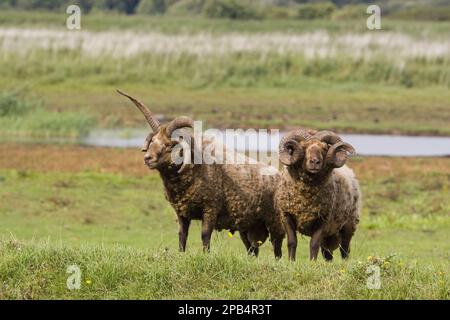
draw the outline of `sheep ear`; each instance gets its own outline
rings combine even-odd
[[[332,167],[337,168],[342,167],[345,163],[347,159],[347,153],[351,154],[355,154],[356,153],[354,148],[350,144],[343,142],[339,142],[332,146],[329,150],[327,156],[327,160]]]

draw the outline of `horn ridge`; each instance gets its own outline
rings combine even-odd
[[[141,102],[135,98],[125,93],[120,90],[116,89],[117,92],[122,95],[126,97],[132,101],[144,115],[151,128],[154,132],[157,132],[161,126],[159,122],[154,116],[150,110]]]
[[[172,134],[176,129],[185,128],[190,127],[188,128],[193,128],[194,124],[193,120],[190,118],[185,116],[181,116],[171,121],[168,125],[166,129],[167,134],[170,138]]]

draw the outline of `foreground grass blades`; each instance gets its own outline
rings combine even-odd
[[[385,258],[371,257],[363,261],[354,259],[347,262],[326,263],[322,261],[313,263],[304,261],[293,263],[285,260],[276,261],[269,257],[253,258],[242,253],[237,254],[228,248],[216,248],[209,255],[194,249],[186,254],[156,250],[135,249],[122,247],[86,246],[77,249],[45,242],[37,244],[22,243],[12,239],[3,239],[0,243],[0,298],[5,299],[207,299],[449,299],[450,280],[447,264],[429,264],[422,262],[406,262],[402,259],[389,257]],[[79,290],[68,290],[67,285],[67,268],[71,265],[77,265],[81,271],[81,286]],[[371,289],[367,287],[367,268],[374,265],[380,266],[381,289]]]

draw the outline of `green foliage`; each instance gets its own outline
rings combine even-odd
[[[97,57],[84,56],[77,50],[52,51],[37,49],[26,55],[5,54],[0,57],[0,88],[12,88],[32,84],[34,94],[45,99],[44,110],[61,115],[68,112],[94,118],[98,126],[107,127],[142,126],[142,119],[139,113],[131,112],[114,93],[114,88],[124,88],[151,101],[154,111],[172,117],[185,114],[207,121],[208,126],[227,127],[269,127],[284,128],[299,125],[350,132],[380,133],[427,134],[450,135],[450,128],[447,124],[450,110],[444,103],[450,99],[450,60],[444,58],[400,58],[397,52],[384,50],[374,55],[376,44],[369,44],[367,52],[372,53],[367,57],[355,58],[346,51],[322,58],[305,58],[298,54],[282,53],[241,52],[222,55],[194,55],[179,52],[179,47],[167,55],[147,53],[119,59],[101,55]],[[276,34],[284,32],[295,34],[322,29],[333,39],[343,34],[360,34],[367,31],[364,23],[357,20],[328,21],[324,20],[238,20],[172,17],[90,14],[83,17],[83,29],[93,32],[100,30],[111,30],[118,33],[151,30],[166,35],[209,33],[213,35],[228,36],[235,33],[250,37],[261,33]],[[419,22],[412,24],[406,21],[393,21],[386,18],[383,22],[383,29],[399,36],[400,40],[405,36],[413,41],[424,36],[424,41],[437,42],[447,37],[450,24],[446,22]],[[61,28],[61,17],[59,13],[10,12],[0,16],[0,24],[5,27],[24,26],[28,28]],[[5,120],[0,127],[12,135],[29,133],[22,120],[14,124]]]
[[[17,0],[15,4],[15,7],[22,9],[29,10],[37,9],[48,10],[54,10],[59,9],[63,6],[62,5],[68,2],[67,0]]]
[[[0,92],[0,133],[5,136],[36,136],[59,137],[77,137],[86,135],[94,123],[92,118],[82,114],[70,112],[59,113],[46,111],[40,101],[36,102],[25,99],[17,94],[6,91]]]
[[[85,14],[93,11],[108,11],[129,14],[137,14],[159,15],[167,13],[178,16],[189,16],[203,14],[210,18],[221,18],[245,20],[258,18],[281,19],[297,18],[306,20],[321,19],[328,19],[332,18],[337,20],[356,19],[364,17],[365,11],[361,14],[358,9],[364,9],[372,2],[368,0],[334,0],[330,1],[314,0],[273,0],[261,2],[257,0],[117,0],[0,0],[0,9],[64,11],[67,6],[73,4],[79,5]],[[382,3],[383,14],[392,16],[399,19],[418,20],[448,21],[450,15],[447,0],[434,0],[425,6],[419,1],[407,3],[402,1],[388,0]]]
[[[132,14],[135,13],[135,10],[138,4],[139,4],[139,0],[98,0],[100,1],[95,1],[94,8],[102,10],[111,11],[115,11],[128,14]]]
[[[283,7],[273,6],[275,7],[271,7],[267,8],[264,12],[264,16],[267,18],[272,19],[284,19],[291,18],[293,10],[287,7]]]
[[[137,8],[136,12],[139,14],[148,14],[152,15],[157,14],[164,14],[167,8],[167,1],[165,0],[141,0]]]
[[[361,19],[365,20],[368,16],[366,12],[367,8],[367,6],[363,5],[347,5],[338,10],[336,10],[332,13],[331,18],[334,20],[342,20],[357,19]]]
[[[336,9],[335,5],[331,3],[312,3],[310,4],[303,4],[299,6],[296,17],[299,19],[304,19],[308,20],[315,19],[328,19],[333,13]]]
[[[410,8],[392,13],[390,16],[394,18],[400,19],[411,20],[419,20],[442,21],[450,21],[450,6],[436,7],[432,7],[425,6],[421,7],[416,7]]]
[[[21,98],[17,93],[4,91],[0,93],[0,117],[13,117],[22,116],[28,113],[34,109],[40,106],[40,104],[34,105],[28,101]]]
[[[212,18],[217,18],[240,19],[254,19],[260,17],[255,9],[249,5],[242,4],[239,0],[207,0],[205,5],[203,11],[207,17]]]
[[[187,15],[197,15],[201,14],[204,5],[206,1],[207,0],[181,0],[183,1],[178,1],[176,2],[172,5],[168,7],[168,13],[178,16]]]

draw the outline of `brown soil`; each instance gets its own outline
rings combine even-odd
[[[0,169],[10,169],[46,172],[68,172],[91,171],[116,173],[135,176],[141,176],[149,174],[149,170],[145,166],[143,162],[143,155],[139,149],[99,148],[69,145],[22,144],[17,143],[0,144]],[[362,179],[370,179],[382,176],[393,176],[433,172],[441,174],[450,174],[450,158],[402,158],[380,157],[369,157],[350,160],[349,164],[355,171],[358,177]]]

